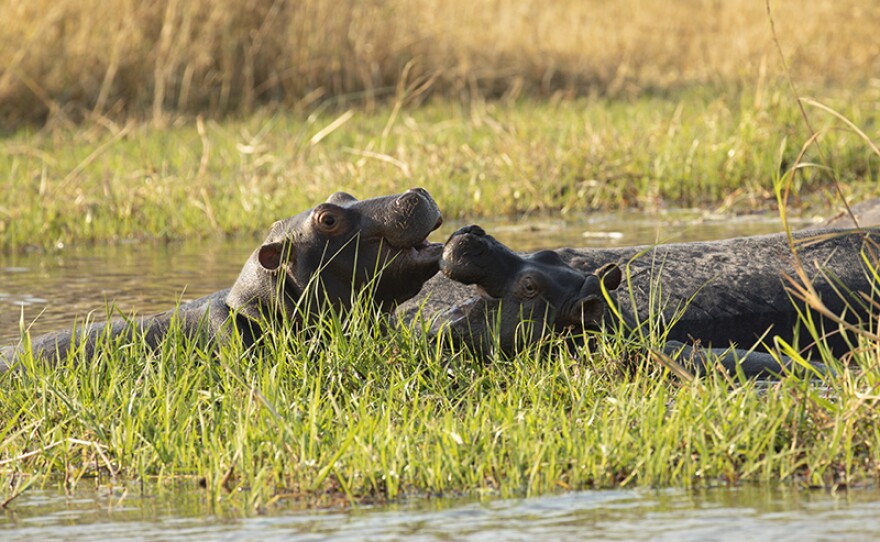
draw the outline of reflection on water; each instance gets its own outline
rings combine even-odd
[[[173,308],[178,301],[188,301],[230,286],[255,245],[254,240],[233,240],[163,244],[128,244],[80,249],[71,249],[45,254],[29,254],[0,257],[0,345],[18,340],[20,325],[31,326],[31,334],[72,327],[75,318],[106,319],[108,305],[113,304],[126,314],[132,311],[147,314]]]
[[[166,244],[126,244],[79,249],[70,248],[46,254],[22,254],[0,257],[0,345],[17,341],[23,325],[35,334],[71,327],[76,318],[106,319],[107,309],[111,304],[124,313],[150,314],[172,308],[179,301],[188,301],[231,286],[245,261],[258,243],[257,239],[211,240]],[[519,221],[480,221],[486,230],[516,250],[527,251],[565,246],[582,247],[601,247],[714,239],[781,231],[781,224],[777,216],[715,217],[696,212],[678,211],[670,214],[646,216],[635,212],[595,214],[577,221],[550,219]],[[430,238],[434,241],[442,241],[463,223],[448,223]]]
[[[266,515],[245,518],[212,513],[196,490],[149,497],[89,494],[79,491],[74,499],[52,491],[31,490],[15,501],[13,510],[0,515],[0,538],[6,541],[55,540],[221,540],[371,540],[375,541],[512,540],[592,540],[747,541],[872,540],[880,533],[880,491],[874,488],[836,494],[783,488],[745,486],[697,491],[671,490],[615,490],[575,492],[557,496],[479,502],[456,500],[420,500],[407,504],[349,510],[274,510]]]

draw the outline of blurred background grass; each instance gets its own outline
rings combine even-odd
[[[161,123],[168,113],[247,114],[262,103],[304,107],[319,100],[355,101],[370,107],[403,84],[417,100],[431,94],[462,100],[522,96],[625,96],[668,92],[693,84],[752,86],[782,75],[764,2],[752,0],[615,1],[579,0],[443,0],[158,0],[2,0],[0,34],[0,120],[8,129],[25,123],[78,120],[90,116],[143,116]],[[772,2],[775,23],[796,80],[817,85],[860,85],[880,77],[880,4],[858,0],[800,2],[781,0]]]
[[[727,212],[773,211],[773,180],[793,167],[804,144],[813,140],[786,79],[789,73],[800,94],[818,99],[876,139],[880,121],[880,4],[859,1],[771,2],[772,22],[791,71],[784,70],[765,1],[621,1],[453,0],[301,0],[161,0],[0,0],[0,251],[125,239],[162,239],[264,231],[272,220],[298,212],[342,189],[363,198],[422,185],[433,193],[447,217],[468,221],[488,216],[555,213],[577,217],[596,209],[698,207]],[[880,195],[880,159],[854,130],[828,112],[807,106],[818,139],[802,158],[821,166],[799,169],[790,205],[826,214],[837,187],[852,200]]]

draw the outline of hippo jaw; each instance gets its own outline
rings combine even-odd
[[[569,266],[554,252],[544,251],[524,257],[513,252],[477,226],[467,226],[454,233],[446,243],[440,266],[446,276],[462,283],[475,285],[478,296],[441,314],[431,330],[435,334],[447,329],[454,341],[486,354],[496,346],[506,355],[513,355],[523,347],[536,342],[552,332],[567,332],[596,327],[603,317],[605,306],[602,288],[615,289],[620,279],[611,272],[608,280],[592,274],[585,274]],[[603,276],[611,269],[602,268]]]
[[[442,244],[427,242],[428,235],[442,224],[442,215],[427,190],[416,188],[399,195],[359,200],[346,193],[335,193],[325,202],[308,211],[275,223],[263,244],[253,253],[227,298],[229,306],[252,318],[279,313],[293,316],[299,311],[312,312],[312,306],[304,307],[300,300],[307,287],[314,284],[315,294],[308,297],[317,302],[327,302],[339,308],[348,308],[361,291],[369,289],[372,302],[386,311],[417,294],[424,283],[439,270]]]
[[[383,309],[390,310],[398,304],[417,295],[424,283],[438,272],[443,247],[443,243],[432,243],[427,240],[428,235],[442,225],[442,216],[436,204],[427,191],[421,188],[414,188],[400,195],[362,201],[361,224],[357,237],[358,251],[367,246],[366,258],[358,258],[365,264],[372,265],[361,276],[365,281],[357,287],[363,288],[368,282],[372,282],[374,298]]]

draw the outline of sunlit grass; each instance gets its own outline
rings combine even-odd
[[[200,481],[214,502],[244,498],[246,506],[259,508],[289,501],[299,504],[379,502],[411,495],[530,495],[569,489],[668,485],[685,486],[756,481],[827,485],[873,482],[878,472],[878,361],[874,350],[858,352],[849,368],[829,359],[838,372],[817,384],[793,377],[766,387],[716,376],[684,382],[638,352],[645,347],[617,334],[605,336],[590,350],[573,351],[561,344],[523,352],[514,359],[483,363],[462,352],[453,353],[424,338],[422,322],[381,333],[375,313],[357,306],[346,317],[325,313],[308,334],[280,331],[249,352],[233,343],[213,353],[175,333],[154,353],[137,343],[110,345],[93,361],[72,360],[55,367],[25,358],[23,370],[0,375],[4,398],[0,405],[0,472],[11,480],[36,477],[41,484],[60,479],[71,489],[97,475],[103,483]]]
[[[0,122],[42,121],[62,125],[85,118],[116,119],[132,115],[163,124],[182,112],[248,114],[261,104],[277,104],[301,109],[324,100],[371,105],[398,94],[415,103],[431,93],[460,101],[529,96],[549,97],[599,95],[625,97],[666,92],[697,83],[720,87],[755,87],[780,75],[779,59],[771,41],[765,3],[743,0],[720,3],[703,0],[673,5],[666,2],[571,0],[548,3],[535,0],[437,1],[269,0],[217,0],[136,2],[125,0],[6,0],[0,30]],[[855,0],[806,4],[790,0],[772,1],[775,23],[796,78],[802,81],[846,87],[866,82],[876,74],[878,7]]]
[[[258,113],[244,120],[225,122],[186,122],[160,130],[138,122],[114,127],[94,124],[74,129],[21,133],[0,142],[0,174],[10,189],[0,191],[0,250],[136,238],[180,238],[235,233],[261,233],[274,221],[313,206],[338,189],[363,198],[423,185],[435,196],[445,217],[474,220],[478,217],[549,212],[580,216],[596,208],[640,207],[648,212],[666,207],[709,206],[724,211],[771,210],[775,204],[772,178],[793,164],[805,138],[796,106],[784,90],[765,95],[759,105],[751,92],[718,94],[695,89],[668,97],[646,97],[631,101],[591,99],[542,103],[528,101],[464,107],[452,102],[438,102],[396,112],[391,109],[316,112],[312,115]],[[832,116],[815,109],[814,121],[822,131],[822,145],[847,194],[854,199],[877,194],[877,157],[865,152],[861,140]],[[866,88],[861,94],[839,93],[829,102],[843,114],[869,126],[879,112],[868,105],[877,92]],[[815,168],[796,178],[795,194],[824,206],[832,192],[826,170]]]

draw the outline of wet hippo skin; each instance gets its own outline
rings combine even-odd
[[[401,194],[361,200],[342,192],[335,193],[324,203],[287,219],[276,222],[263,242],[250,256],[232,287],[182,305],[169,311],[132,320],[121,320],[92,324],[76,330],[64,330],[32,338],[31,345],[35,356],[48,358],[64,357],[72,347],[81,347],[86,357],[93,356],[96,343],[102,334],[128,341],[142,334],[147,345],[154,348],[162,341],[175,320],[186,335],[214,341],[229,341],[235,327],[246,345],[253,343],[262,333],[261,326],[267,322],[281,322],[292,325],[314,313],[318,305],[325,303],[337,308],[350,307],[353,296],[370,287],[371,299],[382,311],[391,311],[400,303],[416,295],[426,281],[438,271],[442,244],[427,242],[428,235],[442,223],[440,211],[428,191],[415,187]],[[0,349],[0,370],[14,362],[22,346]],[[314,283],[311,296],[302,297],[310,283]]]

